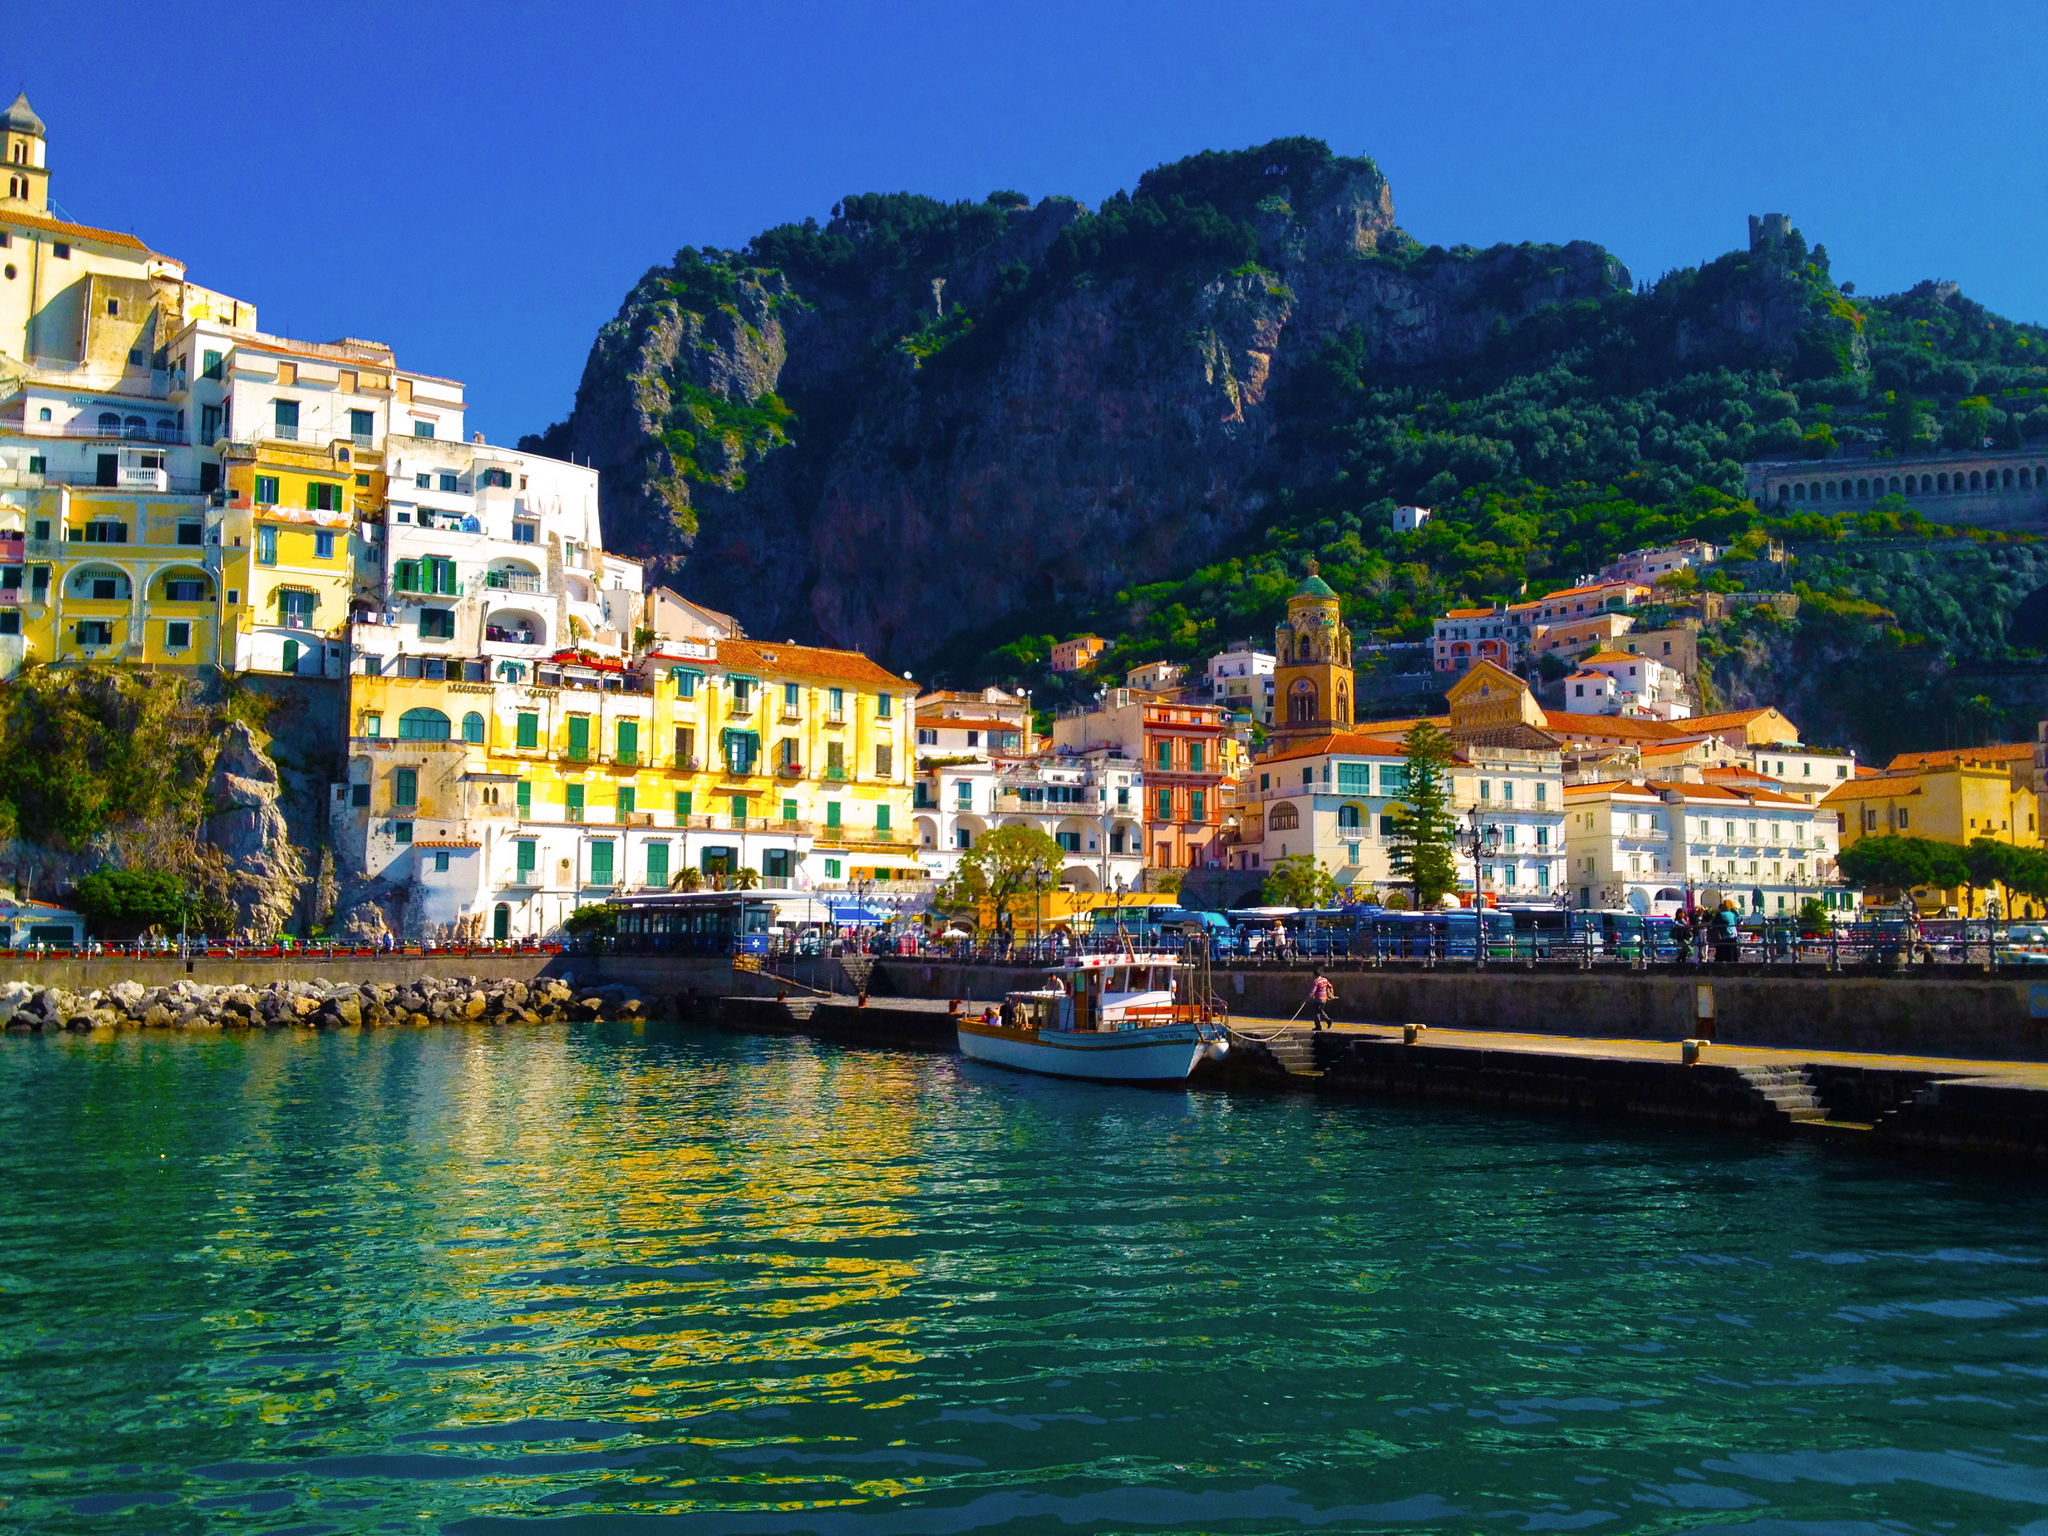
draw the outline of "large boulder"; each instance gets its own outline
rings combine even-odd
[[[273,937],[287,926],[296,910],[305,874],[303,859],[289,838],[286,820],[278,805],[282,784],[275,764],[264,754],[247,724],[233,721],[226,732],[207,791],[212,809],[203,826],[204,839],[223,855],[229,870],[229,897],[234,906],[236,936],[251,940]]]

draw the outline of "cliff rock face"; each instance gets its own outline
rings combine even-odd
[[[1657,334],[1643,350],[1688,371],[1795,354],[1814,322],[1811,295],[1775,246],[1667,318],[1633,293],[1627,268],[1594,244],[1425,250],[1396,227],[1391,189],[1372,161],[1338,156],[1311,139],[1162,165],[1098,210],[998,192],[982,203],[945,205],[906,195],[849,197],[829,221],[768,230],[743,252],[685,250],[643,278],[594,343],[570,418],[527,443],[600,468],[607,544],[650,561],[650,577],[735,614],[751,632],[861,648],[898,665],[924,660],[952,639],[1182,572],[1213,556],[1316,467],[1284,430],[1288,382],[1335,343],[1385,385],[1427,388],[1431,370],[1475,368],[1542,321],[1633,302]],[[1839,350],[1860,346],[1852,319],[1826,317]]]
[[[306,871],[300,853],[291,841],[286,819],[279,807],[281,785],[277,766],[263,753],[248,725],[238,721],[229,725],[207,788],[211,810],[202,828],[205,842],[220,852],[228,865],[229,898],[235,908],[235,936],[247,939],[269,938],[287,930],[294,915]]]

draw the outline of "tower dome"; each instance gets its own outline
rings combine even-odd
[[[45,124],[32,108],[23,90],[0,118],[0,131],[4,131],[41,136],[45,135]]]

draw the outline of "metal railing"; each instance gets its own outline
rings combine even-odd
[[[510,572],[489,572],[486,576],[485,586],[489,589],[513,591],[536,594],[543,593],[545,589],[540,577],[534,575]]]

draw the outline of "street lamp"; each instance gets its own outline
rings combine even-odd
[[[1047,869],[1043,858],[1035,858],[1031,866],[1033,879],[1034,901],[1034,943],[1042,940],[1042,891]]]
[[[1464,834],[1466,849],[1473,861],[1474,871],[1474,910],[1483,907],[1483,899],[1479,860],[1483,857],[1490,859],[1498,855],[1502,844],[1501,828],[1496,824],[1480,825],[1479,810],[1475,807],[1468,812],[1468,824]]]

